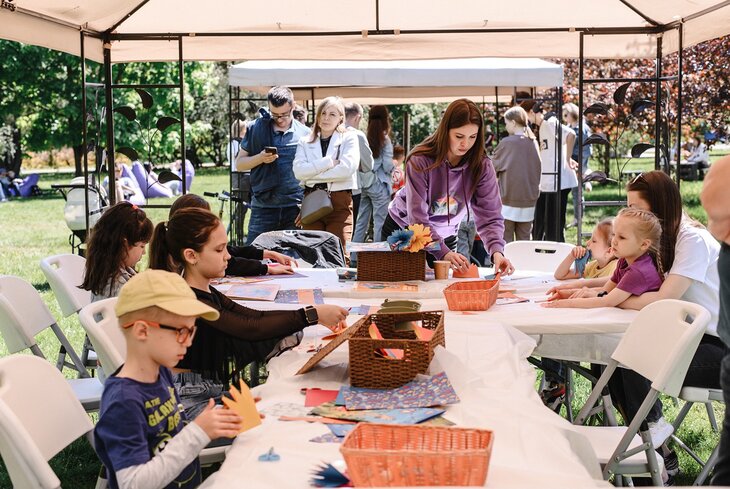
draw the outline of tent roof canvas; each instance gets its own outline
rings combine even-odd
[[[298,100],[319,100],[332,94],[367,104],[379,103],[390,104],[447,101],[462,97],[470,98],[477,101],[488,97],[491,102],[497,94],[511,96],[517,87],[548,87],[563,86],[563,66],[537,59],[527,58],[468,58],[466,59],[390,61],[337,61],[295,60],[249,61],[234,65],[229,70],[229,83],[234,86],[241,86],[259,93],[266,93],[271,86],[282,85],[292,88]]]
[[[105,41],[110,48],[113,62],[178,60],[178,35],[183,39],[184,60],[289,59],[373,60],[380,59],[415,59],[467,57],[579,57],[579,32],[586,32],[584,56],[597,58],[643,58],[656,56],[656,35],[663,35],[662,52],[666,54],[677,51],[679,45],[678,24],[683,26],[683,45],[687,46],[730,33],[730,0],[527,0],[519,4],[473,0],[407,2],[402,0],[341,0],[335,4],[328,0],[279,0],[274,9],[267,2],[164,0],[3,0],[0,5],[0,38],[38,45],[75,54],[80,52],[80,32],[86,33],[85,56],[101,62]],[[609,31],[615,35],[600,35]]]

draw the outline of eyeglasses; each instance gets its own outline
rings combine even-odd
[[[288,113],[282,114],[277,114],[273,112],[270,113],[272,119],[277,120],[290,118],[292,115],[293,109],[291,109]]]
[[[185,343],[188,339],[192,340],[194,337],[198,326],[186,327],[181,327],[179,328],[147,320],[142,321],[150,326],[172,331],[175,331],[177,335],[177,342],[181,344]],[[125,329],[131,327],[136,321],[121,326]]]
[[[632,185],[636,183],[641,180],[641,181],[645,182],[644,176],[643,178],[644,172],[640,173],[633,178],[629,184],[630,185]]]

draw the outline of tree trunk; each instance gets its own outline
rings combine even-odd
[[[13,171],[16,175],[20,175],[20,171],[22,163],[22,153],[20,133],[20,129],[16,126],[14,121],[12,122],[13,132],[13,145],[15,149],[14,157],[8,159],[8,169]]]
[[[74,159],[75,167],[75,177],[83,176],[83,165],[82,167],[83,159],[83,154],[84,148],[82,144],[81,145],[73,146]]]

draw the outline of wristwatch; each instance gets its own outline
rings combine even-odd
[[[597,297],[603,297],[607,295],[608,295],[609,292],[607,291],[602,291],[597,294]]]
[[[311,306],[306,306],[303,310],[305,319],[308,325],[314,325],[319,323],[319,317],[316,308],[310,305]]]

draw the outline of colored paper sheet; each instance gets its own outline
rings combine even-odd
[[[472,263],[467,271],[463,272],[456,270],[453,271],[453,278],[480,278],[479,272],[477,266]]]
[[[239,433],[242,433],[261,424],[262,422],[257,409],[255,401],[247,385],[241,379],[240,384],[240,390],[236,389],[235,386],[231,386],[229,390],[232,400],[224,396],[222,399],[223,403],[230,409],[236,412],[243,420]]]
[[[337,436],[332,433],[327,433],[314,437],[309,440],[310,442],[319,443],[342,443],[343,438]]]
[[[330,430],[332,434],[338,437],[343,437],[345,436],[356,427],[356,424],[328,424],[327,426]]]
[[[324,304],[323,294],[321,289],[287,289],[285,290],[280,290],[276,296],[275,301],[276,303],[299,304]]]
[[[394,409],[382,410],[364,410],[358,411],[348,410],[344,407],[334,405],[334,403],[326,403],[313,409],[311,414],[337,419],[343,419],[351,421],[357,421],[387,424],[416,424],[444,413],[444,409],[428,408]]]
[[[280,402],[262,409],[261,412],[266,415],[274,417],[285,416],[297,417],[298,416],[307,416],[311,409],[296,403]]]
[[[453,404],[460,401],[444,371],[434,376],[423,379],[417,379],[397,388],[384,390],[359,388],[347,386],[343,386],[340,390],[345,402],[346,409],[353,410],[420,408]]]
[[[339,390],[331,390],[312,388],[306,389],[305,407],[315,407],[327,402],[331,402],[335,400],[339,393]]]
[[[253,284],[233,284],[225,291],[223,291],[224,294],[233,299],[244,300],[253,300],[272,301],[276,298],[280,288],[280,285],[272,284],[262,284],[257,283]]]
[[[372,291],[374,290],[384,294],[391,292],[419,292],[419,286],[417,283],[403,282],[371,282],[357,281],[353,291]]]

